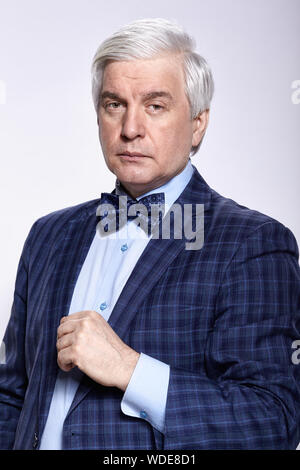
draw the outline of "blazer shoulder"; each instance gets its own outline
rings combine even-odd
[[[57,210],[42,216],[35,221],[30,230],[25,242],[23,251],[29,248],[33,250],[41,245],[41,244],[45,246],[50,244],[59,237],[60,237],[68,223],[75,219],[79,222],[93,213],[96,215],[96,210],[99,203],[99,199],[96,199],[88,201],[82,203]]]
[[[283,224],[271,216],[245,206],[237,202],[230,198],[220,194],[206,182],[196,168],[194,168],[194,173],[190,190],[191,196],[194,202],[198,199],[206,203],[205,216],[209,221],[208,226],[217,231],[222,230],[224,232],[229,231],[242,238],[247,236],[265,224],[272,224],[284,226]]]
[[[100,199],[94,199],[88,201],[71,206],[57,210],[40,217],[35,223],[39,225],[50,225],[58,223],[64,223],[70,221],[70,220],[79,218],[88,214],[94,209],[96,214],[96,208],[98,205]]]
[[[292,247],[292,250],[298,252],[298,246],[294,235],[291,230],[278,220],[271,216],[245,206],[227,197],[221,195],[210,187],[211,193],[211,221],[210,228],[212,232],[222,234],[223,240],[233,242],[239,245],[252,238],[260,237],[264,238],[266,243],[272,239],[280,240]]]

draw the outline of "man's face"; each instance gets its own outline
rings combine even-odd
[[[206,129],[208,117],[208,111],[203,113],[193,121],[190,116],[190,107],[185,91],[184,74],[180,57],[164,55],[145,60],[121,61],[115,61],[108,63],[104,70],[98,117],[100,142],[107,166],[116,176],[131,195],[136,197],[163,184],[181,171],[187,163],[192,145],[198,145]]]

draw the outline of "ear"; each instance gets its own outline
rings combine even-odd
[[[207,109],[198,114],[193,120],[193,127],[192,146],[194,147],[198,146],[201,141],[206,130],[208,125],[209,119],[209,109]]]

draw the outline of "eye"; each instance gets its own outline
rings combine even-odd
[[[121,105],[121,103],[117,102],[110,102],[105,104],[105,109],[113,110],[118,109]]]
[[[156,104],[150,104],[150,106],[148,106],[154,110],[152,111],[159,111],[164,108],[163,107],[163,106]]]

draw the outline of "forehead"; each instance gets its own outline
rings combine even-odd
[[[136,93],[142,93],[150,89],[152,90],[156,89],[168,91],[172,96],[184,94],[185,86],[184,74],[181,57],[169,54],[149,59],[142,59],[126,61],[110,61],[106,66],[104,70],[102,85],[102,90],[125,92],[129,90]]]

